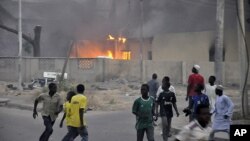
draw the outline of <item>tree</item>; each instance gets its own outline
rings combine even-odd
[[[38,26],[35,26],[34,31],[34,37],[33,39],[25,34],[22,34],[22,38],[32,45],[33,49],[33,56],[36,57],[40,57],[40,39],[41,31],[42,27],[40,25],[36,25]],[[6,26],[2,24],[0,24],[0,28],[15,34],[18,34],[18,31],[17,30]]]

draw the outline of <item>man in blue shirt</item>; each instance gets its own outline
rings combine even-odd
[[[152,79],[149,81],[147,83],[149,87],[149,96],[150,96],[155,99],[156,99],[156,94],[159,86],[159,82],[157,80],[157,75],[155,72],[152,76]]]
[[[191,112],[192,112],[190,121],[193,121],[191,120],[195,119],[196,115],[197,107],[199,104],[208,105],[209,107],[209,100],[208,96],[202,93],[203,88],[204,90],[204,85],[200,84],[199,83],[196,87],[195,91],[197,95],[193,96],[192,97],[191,104],[189,108],[190,110],[191,108]]]

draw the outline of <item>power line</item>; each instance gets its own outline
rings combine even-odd
[[[246,51],[246,61],[247,65],[246,68],[246,72],[243,86],[242,90],[242,94],[244,95],[246,93],[248,92],[245,92],[247,86],[247,82],[249,73],[249,54],[248,47],[245,34],[244,33],[243,25],[240,19],[239,13],[239,9],[238,5],[239,6],[237,2],[237,0],[236,1],[237,17],[238,22],[240,27],[240,29],[243,39]],[[244,105],[243,107],[242,105],[243,117],[246,116],[245,113],[245,111],[249,110],[247,109],[249,108],[245,109]],[[244,101],[244,97],[243,95],[242,98],[242,104],[246,103]],[[248,105],[246,106],[248,107]]]

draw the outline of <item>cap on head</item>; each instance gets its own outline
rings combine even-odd
[[[196,64],[193,66],[196,70],[199,70],[200,68],[200,66]]]
[[[223,89],[224,89],[222,85],[218,85],[217,84],[216,89],[223,91]]]

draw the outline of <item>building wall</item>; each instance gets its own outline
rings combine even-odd
[[[209,61],[209,48],[213,46],[215,42],[215,32],[208,31],[206,32],[199,32],[177,33],[171,33],[162,35],[158,35],[154,37],[152,44],[153,60],[161,60],[182,61]],[[238,42],[237,41],[237,37],[236,32],[230,31],[231,32],[227,31],[226,30],[224,38],[225,42],[224,41],[225,49],[225,61],[236,61],[238,60],[237,47]]]
[[[134,60],[140,60],[140,49],[141,45],[140,43],[140,39],[128,39],[128,42],[127,47],[130,51],[131,49],[131,59]],[[152,51],[152,38],[144,38],[143,41],[142,50],[143,60],[148,60],[150,59],[148,53],[150,51]]]

